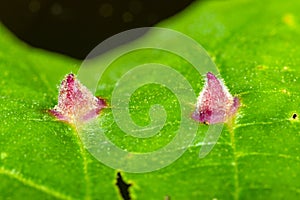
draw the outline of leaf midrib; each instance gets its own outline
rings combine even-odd
[[[31,187],[39,191],[41,191],[47,194],[57,198],[66,200],[70,200],[75,199],[72,197],[57,191],[53,189],[29,179],[25,178],[21,173],[16,171],[17,170],[10,170],[6,169],[2,166],[1,168],[0,166],[0,174],[5,175],[22,183],[27,186]]]

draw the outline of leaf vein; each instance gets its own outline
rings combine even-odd
[[[14,170],[8,170],[3,167],[1,167],[0,170],[0,174],[2,174],[14,179],[17,180],[25,185],[29,186],[45,193],[55,197],[59,199],[63,199],[68,200],[75,199],[67,195],[61,193],[44,185],[43,185],[36,183],[32,180],[25,178],[21,173],[17,172]]]

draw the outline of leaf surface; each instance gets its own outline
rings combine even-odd
[[[226,85],[232,94],[239,97],[241,105],[234,123],[225,126],[217,143],[209,155],[201,160],[198,156],[207,127],[200,124],[196,139],[178,160],[167,167],[157,171],[142,174],[122,173],[124,180],[132,185],[129,189],[130,195],[134,199],[300,199],[300,142],[299,118],[292,119],[294,113],[300,114],[300,52],[300,15],[298,10],[300,3],[294,0],[289,2],[273,1],[268,3],[257,1],[214,1],[196,2],[183,12],[157,25],[177,30],[191,37],[203,46],[214,60]],[[121,199],[116,183],[117,171],[106,166],[98,161],[85,150],[74,127],[56,120],[47,113],[47,109],[53,108],[57,101],[58,91],[57,87],[64,75],[78,70],[80,62],[58,55],[28,47],[13,38],[10,33],[1,26],[0,31],[0,85],[0,120],[0,197],[4,199],[22,199],[26,197],[32,199]],[[154,103],[163,105],[167,113],[166,123],[160,133],[148,139],[140,139],[128,136],[115,123],[110,109],[106,109],[100,116],[107,137],[118,146],[129,151],[142,152],[151,152],[164,146],[173,138],[179,126],[180,112],[178,100],[167,88],[150,83],[138,89],[131,98],[129,107],[133,122],[144,127],[150,122],[149,109]],[[110,101],[112,90],[118,79],[132,66],[143,63],[157,62],[171,66],[185,76],[198,95],[203,85],[203,80],[188,62],[176,56],[162,51],[145,50],[141,52],[133,52],[115,61],[107,72],[107,76],[99,86],[97,93]],[[190,101],[196,104],[196,99]]]

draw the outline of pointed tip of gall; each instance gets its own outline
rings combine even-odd
[[[64,79],[69,80],[75,79],[75,75],[72,73],[70,73],[66,75]]]
[[[65,81],[66,79],[66,83],[69,84],[74,82],[75,80],[75,75],[72,73],[70,73],[66,75],[64,79]]]
[[[73,77],[74,78],[75,77],[74,73],[70,72],[72,73],[67,74],[66,77]]]
[[[213,73],[209,72],[206,74],[207,79],[210,80],[219,80],[217,78]]]

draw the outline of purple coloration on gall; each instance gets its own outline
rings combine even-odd
[[[74,74],[68,74],[61,83],[59,91],[58,104],[52,109],[48,111],[58,119],[73,124],[77,123],[81,123],[90,119],[97,117],[101,110],[106,107],[106,103],[104,99],[96,97],[83,85],[77,80]]]
[[[196,110],[193,114],[193,118],[201,123],[210,124],[222,123],[226,122],[235,115],[240,105],[238,97],[233,97],[229,92],[227,88],[222,81],[218,79],[215,75],[210,72],[208,72],[206,76],[206,80],[205,85],[198,98],[197,103]]]

